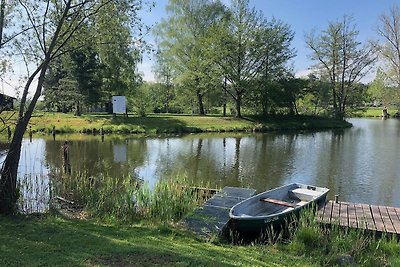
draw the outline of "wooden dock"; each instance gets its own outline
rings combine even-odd
[[[322,224],[329,225],[338,225],[342,227],[366,230],[370,232],[381,234],[383,233],[400,235],[400,208],[354,203],[329,201],[323,208],[318,211],[317,217],[317,221]]]
[[[208,237],[221,234],[226,228],[229,220],[230,220],[229,213],[230,208],[241,201],[250,197],[256,193],[256,190],[247,188],[229,187],[224,187],[222,190],[214,195],[203,204],[203,206],[195,210],[193,214],[183,219],[181,223],[188,229],[197,234],[204,237]]]

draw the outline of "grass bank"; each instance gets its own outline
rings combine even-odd
[[[79,117],[70,114],[54,113],[37,113],[32,118],[30,123],[33,132],[51,133],[53,125],[58,133],[91,133],[94,131],[98,133],[102,127],[106,133],[127,134],[148,134],[152,135],[156,134],[183,133],[216,132],[241,132],[283,130],[317,130],[337,128],[346,128],[352,125],[344,121],[325,118],[304,116],[292,117],[276,117],[270,118],[252,117],[248,117],[244,119],[239,119],[231,117],[224,117],[216,115],[199,116],[185,115],[159,115],[153,114],[146,117],[138,117],[130,114],[128,118],[121,116],[114,118],[110,115],[106,114],[95,114],[83,115]]]
[[[258,242],[247,245],[237,245],[215,241],[204,241],[179,228],[162,224],[152,224],[147,221],[130,225],[114,223],[105,224],[98,221],[88,220],[67,219],[57,215],[49,215],[33,216],[26,217],[22,216],[11,218],[0,216],[0,266],[7,266],[400,266],[400,247],[395,239],[376,239],[354,232],[345,232],[335,229],[329,231],[321,229],[312,223],[302,224],[289,241],[273,244]]]
[[[369,108],[368,108],[363,111],[358,111],[354,113],[354,116],[357,117],[373,118],[374,117],[382,117],[382,107],[371,107]],[[388,113],[391,117],[392,116],[398,111],[396,108],[388,108]]]
[[[354,264],[361,266],[400,266],[400,247],[396,239],[384,238],[378,239],[356,231],[344,231],[336,226],[330,229],[321,228],[315,221],[314,213],[306,210],[298,223],[298,227],[294,227],[284,236],[277,233],[265,236],[245,245],[238,245],[215,237],[208,241],[201,239],[182,228],[177,222],[186,214],[192,212],[195,207],[201,205],[201,198],[193,191],[185,177],[157,182],[151,191],[145,183],[140,186],[129,177],[121,180],[99,179],[93,177],[79,176],[77,177],[62,177],[52,182],[61,185],[52,190],[52,194],[69,198],[85,207],[80,213],[87,216],[76,216],[72,218],[61,209],[55,209],[49,214],[12,217],[0,217],[0,266],[335,266],[341,263]]]
[[[210,242],[205,242],[181,230],[160,225],[137,224],[133,225],[106,224],[90,221],[65,219],[57,216],[45,216],[40,218],[28,217],[8,218],[0,217],[0,239],[1,243],[0,256],[0,266],[7,266],[318,266],[311,259],[306,257],[284,252],[276,246],[235,246],[227,244],[217,244]]]

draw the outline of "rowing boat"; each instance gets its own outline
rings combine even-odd
[[[234,206],[230,210],[231,226],[236,230],[240,232],[248,232],[255,233],[261,231],[270,225],[274,226],[281,225],[286,221],[293,216],[297,216],[301,209],[314,205],[318,207],[322,206],[326,201],[326,199],[329,189],[315,186],[296,183],[288,184],[259,194],[242,201]]]

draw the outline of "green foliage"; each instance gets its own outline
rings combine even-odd
[[[220,39],[220,64],[223,70],[223,74],[228,80],[230,85],[227,89],[227,91],[233,99],[236,105],[236,112],[238,117],[241,117],[241,110],[242,101],[245,101],[252,96],[255,101],[257,108],[262,108],[265,115],[269,108],[271,81],[277,80],[284,76],[288,73],[286,65],[289,59],[295,56],[294,50],[290,48],[290,44],[293,38],[293,33],[288,25],[278,20],[267,21],[262,14],[254,9],[249,7],[249,1],[245,0],[238,0],[233,2],[229,9],[230,17],[225,31],[221,30]],[[262,77],[257,83],[255,77]]]
[[[221,72],[215,61],[215,44],[214,27],[222,20],[225,15],[223,5],[218,1],[199,1],[193,0],[189,1],[173,0],[168,3],[167,10],[169,17],[165,20],[163,20],[155,31],[160,40],[159,41],[160,50],[157,58],[158,66],[156,69],[158,79],[168,88],[170,88],[172,80],[181,85],[184,90],[184,94],[190,95],[191,99],[185,99],[197,102],[198,114],[205,114],[203,98],[207,92],[217,90],[220,83]]]
[[[348,102],[350,98],[356,99],[357,91],[360,87],[356,85],[359,80],[366,75],[377,58],[375,51],[375,47],[371,45],[362,45],[357,39],[359,33],[356,29],[351,17],[344,16],[342,20],[329,23],[327,29],[318,34],[312,32],[306,35],[306,43],[312,53],[310,58],[316,62],[315,68],[320,75],[320,79],[330,83],[331,95],[331,100],[335,117],[343,119],[346,114],[346,108],[352,104]]]
[[[110,102],[111,96],[116,95],[132,96],[134,90],[141,81],[136,72],[136,67],[140,54],[138,48],[132,45],[132,39],[135,39],[136,30],[141,27],[142,23],[136,23],[139,19],[136,13],[140,6],[123,0],[109,2],[107,8],[99,9],[97,14],[83,23],[79,30],[64,49],[64,54],[53,61],[47,74],[44,93],[47,109],[66,112],[74,109],[79,116],[83,108],[100,107]]]
[[[389,84],[398,90],[400,86],[400,48],[399,44],[400,26],[398,22],[400,19],[400,7],[397,5],[393,5],[387,13],[382,14],[379,18],[379,24],[377,28],[377,33],[382,37],[383,41],[379,48],[379,53],[381,57],[387,78],[388,78]],[[397,102],[399,101],[397,98]]]

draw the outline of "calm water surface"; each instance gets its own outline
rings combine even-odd
[[[400,207],[400,121],[393,119],[383,121],[376,119],[350,119],[354,126],[351,129],[313,133],[272,133],[245,135],[188,135],[181,137],[155,138],[121,137],[105,137],[104,143],[99,136],[57,136],[56,140],[35,138],[31,142],[24,140],[20,166],[20,177],[33,180],[32,187],[46,199],[49,193],[45,188],[62,170],[62,158],[61,147],[66,138],[70,141],[70,152],[72,173],[86,173],[93,177],[104,175],[114,179],[121,176],[130,176],[148,181],[151,187],[159,179],[173,175],[185,175],[197,183],[208,184],[212,187],[235,186],[250,187],[261,191],[292,182],[300,182],[331,188],[330,199],[337,193],[343,201],[357,202],[395,206]]]

